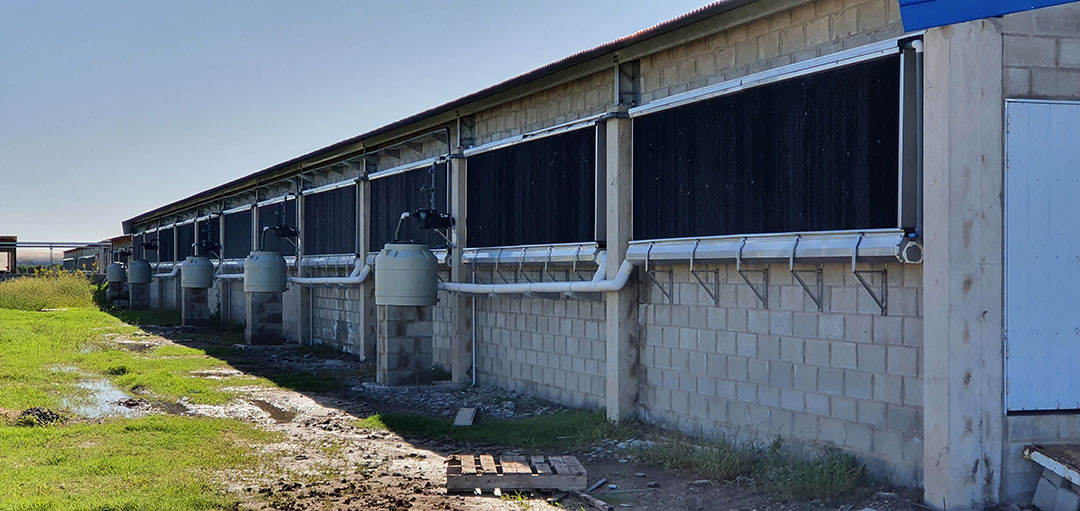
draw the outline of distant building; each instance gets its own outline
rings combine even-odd
[[[66,270],[75,270],[86,271],[98,274],[104,274],[106,268],[114,259],[114,253],[118,262],[126,262],[129,257],[131,246],[131,235],[123,235],[102,240],[97,244],[70,249],[63,252],[62,267]]]
[[[17,240],[17,236],[0,236],[0,273],[14,273],[16,270],[17,262],[15,245]]]

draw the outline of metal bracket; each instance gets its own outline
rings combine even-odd
[[[860,270],[856,269],[858,249],[864,235],[860,233],[853,248],[851,263],[851,271],[881,310],[881,316],[887,316],[887,310],[888,288],[887,285],[887,266],[879,270]],[[879,274],[881,278],[880,289],[880,294],[875,293],[871,285],[861,274]]]
[[[699,284],[712,299],[716,306],[720,306],[719,292],[720,282],[720,273],[719,269],[715,269],[710,272],[714,277],[711,289],[707,282],[708,278],[703,279],[695,268],[696,251],[700,244],[700,240],[695,240],[695,245],[691,252],[690,261],[690,274],[697,280]]]
[[[646,253],[643,270],[642,274],[648,278],[660,291],[667,299],[669,304],[673,304],[672,292],[664,289],[660,282],[656,278],[652,273],[665,272],[668,274],[668,284],[670,289],[674,290],[673,271],[669,270],[654,270],[650,271],[649,266],[649,257],[654,244],[650,243],[649,247]]]
[[[522,252],[522,256],[519,262],[515,276],[515,282],[519,282],[519,280],[522,276],[527,282],[531,283],[533,282],[529,277],[527,273],[523,272],[523,264],[526,257],[528,248],[523,246]]]
[[[497,276],[505,283],[510,283],[502,274],[499,268],[500,263],[503,250],[504,249],[500,248],[497,255],[493,271],[492,282],[494,284],[494,277]]]
[[[741,239],[741,244],[737,254],[736,263],[737,272],[754,293],[762,304],[763,308],[768,308],[768,270],[767,265],[765,269],[757,270],[743,270],[741,267],[741,260],[742,252],[746,244],[746,237]],[[761,290],[748,278],[747,273],[761,273],[762,277],[762,288]]]
[[[796,253],[801,236],[796,235],[789,259],[789,271],[800,285],[804,291],[816,304],[819,311],[823,311],[823,269],[820,267],[814,270],[798,270],[794,269]],[[816,293],[809,287],[800,274],[801,273],[814,273],[816,278]]]
[[[544,263],[543,268],[540,274],[539,280],[543,281],[548,272],[548,268],[551,257],[553,251],[553,247],[548,247],[548,251],[546,255]]]

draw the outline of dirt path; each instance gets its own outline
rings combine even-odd
[[[461,406],[476,406],[481,417],[523,418],[563,409],[559,405],[493,389],[467,388],[441,383],[426,391],[385,389],[370,383],[371,368],[346,355],[327,352],[303,353],[294,346],[248,348],[236,345],[236,356],[224,357],[236,371],[211,371],[197,376],[208,378],[234,377],[241,374],[271,378],[285,374],[303,374],[340,382],[333,389],[302,391],[262,386],[234,387],[237,398],[224,405],[180,403],[165,406],[168,412],[245,420],[282,435],[279,442],[264,447],[262,466],[223,475],[224,486],[242,496],[241,510],[496,510],[555,509],[538,494],[526,499],[447,494],[445,490],[445,457],[461,453],[577,455],[588,471],[590,484],[602,477],[609,481],[592,493],[620,509],[776,511],[795,508],[836,509],[835,504],[784,504],[763,497],[742,484],[692,484],[695,478],[632,462],[613,442],[601,443],[590,452],[534,452],[445,441],[408,440],[390,431],[357,427],[358,420],[379,412],[404,411],[445,417]],[[147,335],[115,341],[151,346],[178,344],[190,347],[222,346],[228,341],[214,334],[185,334],[173,327],[146,327]],[[866,503],[878,511],[915,509],[903,500],[880,495]],[[580,509],[584,505],[571,497],[560,502],[562,509]],[[267,474],[266,466],[278,468]]]

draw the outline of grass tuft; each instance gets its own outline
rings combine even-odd
[[[0,308],[28,311],[38,311],[45,309],[88,307],[94,307],[93,288],[88,278],[80,274],[69,273],[55,270],[40,270],[33,275],[0,282]]]

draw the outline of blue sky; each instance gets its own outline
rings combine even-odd
[[[14,234],[25,240],[95,240],[119,234],[121,221],[141,212],[442,103],[573,53],[608,41],[704,5],[705,0],[546,0],[541,2],[404,0],[400,1],[138,1],[0,0],[0,234]]]

